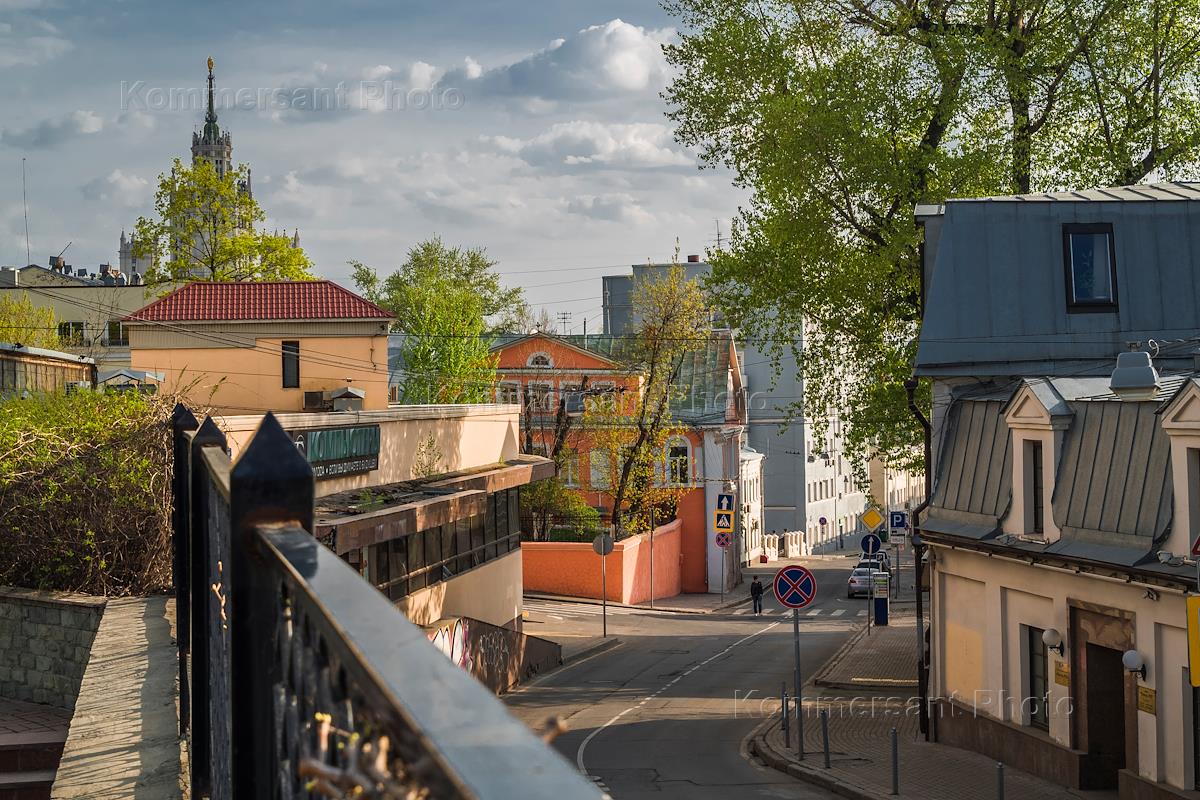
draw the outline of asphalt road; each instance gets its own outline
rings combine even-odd
[[[754,763],[745,750],[749,733],[769,714],[779,714],[781,685],[785,680],[791,693],[793,661],[792,613],[781,608],[770,594],[769,581],[775,568],[748,569],[745,584],[735,590],[747,596],[752,573],[761,573],[768,588],[764,616],[748,615],[749,603],[729,613],[701,615],[623,610],[609,615],[609,634],[620,638],[621,645],[551,672],[504,698],[513,712],[536,729],[549,717],[559,714],[570,727],[553,746],[618,800],[642,798],[687,798],[693,800],[744,798],[831,798],[835,795]],[[866,600],[845,598],[845,582],[851,561],[843,565],[827,561],[810,562],[818,582],[817,602],[800,613],[801,657],[804,681],[837,650],[866,609]],[[599,608],[579,603],[534,603],[524,630],[537,636],[599,635]]]

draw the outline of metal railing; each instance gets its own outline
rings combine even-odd
[[[505,709],[487,689],[449,660],[376,589],[312,534],[314,485],[311,469],[270,413],[236,463],[229,461],[224,436],[210,418],[202,425],[181,405],[174,413],[174,532],[181,731],[190,741],[192,797],[218,800],[252,798],[600,798],[602,793]]]

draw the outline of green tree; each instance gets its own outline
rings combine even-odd
[[[52,308],[35,306],[26,292],[0,292],[0,342],[22,344],[26,346],[48,349],[60,349],[63,345],[58,333],[56,317]]]
[[[486,337],[482,299],[468,287],[451,281],[433,272],[414,272],[411,277],[413,282],[405,287],[406,310],[402,325],[400,395],[403,403],[479,403],[491,401],[497,360],[489,351],[490,340]]]
[[[394,330],[405,332],[409,326],[408,319],[415,311],[414,284],[429,280],[469,291],[478,296],[487,329],[493,333],[521,331],[520,322],[530,316],[520,287],[504,287],[494,269],[497,263],[489,258],[483,248],[451,247],[435,236],[418,244],[409,250],[406,260],[399,269],[382,278],[375,269],[357,261],[351,261],[352,278],[361,295],[395,314]]]
[[[776,359],[789,347],[801,365],[807,396],[793,410],[821,423],[839,415],[857,464],[876,452],[894,467],[918,466],[920,432],[906,411],[903,381],[911,371],[920,316],[920,234],[913,224],[913,206],[953,197],[1082,187],[1180,176],[1193,171],[1200,140],[1200,103],[1194,90],[1200,71],[1200,0],[912,0],[667,0],[665,7],[683,23],[680,40],[665,50],[677,74],[666,94],[681,143],[698,148],[705,165],[732,168],[737,183],[752,190],[752,201],[735,219],[728,251],[714,254],[710,289],[729,320]]]
[[[288,280],[312,279],[312,265],[305,253],[286,236],[267,232],[258,228],[265,220],[265,213],[243,185],[248,181],[248,171],[244,165],[221,176],[209,161],[201,160],[187,166],[177,159],[171,171],[160,176],[155,199],[155,217],[139,217],[135,230],[135,255],[152,259],[144,279],[149,284],[170,283],[191,280],[220,282]]]

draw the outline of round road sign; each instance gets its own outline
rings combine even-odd
[[[731,543],[731,535],[727,532],[718,532],[715,537],[715,541],[717,546],[723,549],[727,549]]]
[[[593,541],[593,549],[598,555],[605,556],[611,553],[615,547],[612,535],[602,533],[596,536]]]
[[[873,554],[879,552],[882,546],[882,542],[879,536],[872,534],[867,534],[862,538],[861,543],[862,551],[866,554]]]
[[[778,571],[773,582],[773,587],[776,598],[784,606],[795,609],[803,608],[809,605],[815,600],[817,588],[815,577],[809,570],[801,566],[787,566]]]

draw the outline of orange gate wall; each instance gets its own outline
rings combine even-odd
[[[602,582],[600,558],[595,554],[590,543],[540,542],[522,542],[524,590],[559,595],[600,599]],[[642,534],[616,542],[613,551],[607,558],[607,600],[632,605],[650,600],[650,534]],[[655,600],[680,594],[682,586],[682,521],[677,520],[656,528],[654,534],[654,580]]]

